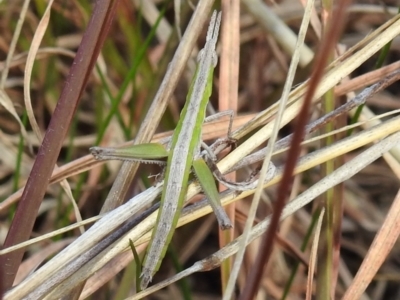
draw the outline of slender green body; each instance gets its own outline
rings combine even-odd
[[[146,255],[142,272],[142,288],[146,287],[159,267],[168,247],[177,224],[187,191],[188,182],[190,170],[193,162],[194,156],[200,152],[201,129],[205,116],[207,104],[212,91],[212,83],[213,73],[217,58],[215,50],[217,40],[220,21],[220,12],[215,24],[216,15],[214,12],[210,25],[205,46],[199,54],[199,60],[195,76],[190,88],[186,103],[181,113],[181,117],[175,130],[172,139],[170,151],[168,156],[167,167],[161,201],[161,205],[156,225],[153,231],[151,241]]]
[[[113,159],[132,160],[157,163],[162,163],[159,159],[167,158],[167,167],[164,180],[164,186],[161,199],[161,204],[156,223],[144,262],[142,273],[142,289],[146,287],[159,267],[174,233],[187,192],[189,176],[192,168],[210,202],[221,228],[226,229],[232,227],[230,220],[223,209],[219,200],[219,194],[215,184],[213,174],[200,155],[201,129],[205,119],[206,108],[212,89],[213,72],[217,62],[217,55],[215,50],[221,18],[221,13],[214,12],[208,29],[206,43],[203,49],[199,52],[197,68],[188,93],[187,99],[180,118],[171,140],[169,151],[162,145],[157,143],[142,144],[120,149],[96,147],[90,149],[93,155],[98,159]]]

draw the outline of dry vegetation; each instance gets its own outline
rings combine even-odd
[[[0,3],[0,182],[0,240],[7,247],[50,234],[23,247],[0,256],[2,287],[5,299],[57,299],[67,295],[71,298],[124,299],[136,293],[137,268],[129,243],[130,238],[142,259],[155,218],[147,211],[158,192],[150,175],[161,172],[158,166],[132,164],[117,162],[96,162],[88,150],[92,145],[119,146],[133,138],[138,143],[167,137],[178,120],[194,70],[197,51],[203,44],[213,1],[199,0],[196,14],[188,1],[91,1],[49,1],[38,0],[31,3],[27,1],[4,1]],[[258,299],[283,299],[284,290],[289,291],[285,299],[304,299],[312,294],[315,299],[400,299],[399,246],[396,242],[399,232],[399,199],[400,153],[399,142],[400,120],[395,116],[400,107],[398,77],[400,45],[398,38],[400,20],[393,2],[355,2],[344,8],[348,14],[336,15],[328,9],[331,2],[315,4],[303,46],[296,48],[295,44],[305,12],[301,1],[242,1],[240,11],[234,1],[220,1],[213,7],[224,11],[218,51],[219,55],[210,107],[237,110],[234,136],[238,141],[237,148],[222,155],[218,166],[224,173],[242,161],[243,165],[231,178],[246,180],[251,172],[261,166],[265,153],[255,164],[242,157],[266,146],[278,114],[278,105],[288,99],[283,112],[278,139],[302,129],[301,122],[315,121],[360,94],[366,103],[358,118],[354,117],[357,108],[347,109],[306,135],[307,143],[300,148],[294,141],[293,150],[302,156],[294,170],[296,175],[291,179],[282,175],[287,162],[295,164],[297,155],[287,157],[288,146],[273,152],[272,161],[279,169],[263,190],[253,224],[260,224],[253,238],[263,234],[273,212],[290,199],[292,206],[285,209],[275,238],[270,257],[255,263],[261,242],[259,237],[247,247],[233,292],[245,299],[256,268],[264,265],[263,276],[256,276]],[[192,184],[189,190],[192,205],[187,206],[173,242],[153,283],[158,283],[214,253],[243,232],[255,191],[223,193],[222,199],[236,227],[230,232],[219,232],[213,215],[202,199],[197,184]],[[220,299],[228,283],[230,266],[228,259],[223,267],[204,272],[189,268],[190,276],[146,297],[150,299]],[[208,143],[225,136],[227,121],[204,125],[203,136]],[[284,84],[290,73],[291,59],[297,56],[299,61],[292,86]],[[306,97],[313,101],[300,118],[295,120]],[[212,256],[213,263],[231,256],[237,250]],[[332,17],[339,32],[333,33],[326,24]],[[196,16],[198,26],[187,28],[191,16]],[[185,38],[179,41],[176,26],[181,28]],[[316,90],[307,96],[308,86],[315,84]],[[8,291],[16,273],[14,290]],[[170,61],[170,71],[161,85]],[[99,216],[112,211],[99,222]],[[208,269],[210,259],[201,266]],[[182,7],[178,13],[174,4]]]

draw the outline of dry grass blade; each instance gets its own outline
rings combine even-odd
[[[277,17],[262,1],[258,0],[245,0],[243,2],[246,8],[259,23],[264,27],[266,31],[270,33],[287,52],[291,54],[296,51],[297,43],[297,37],[290,29],[287,25],[282,22],[282,20]],[[305,66],[310,63],[314,56],[313,52],[304,44],[300,47],[300,65]]]
[[[370,248],[351,285],[342,298],[344,300],[359,299],[373,279],[392,249],[399,236],[400,232],[400,191],[396,196],[386,217]]]
[[[159,12],[154,2],[149,1],[136,0],[134,1],[136,5],[142,12],[144,17],[148,22],[150,24],[155,24],[157,19],[160,14],[160,10]],[[166,43],[172,32],[172,28],[165,18],[163,18],[160,22],[157,29],[156,34],[158,39],[163,42]]]
[[[12,101],[4,91],[3,89],[0,89],[0,105],[2,106],[16,119],[20,126],[21,130],[21,132],[27,139],[28,135],[25,128],[22,123],[22,122],[17,113],[13,105],[13,103]],[[30,143],[29,142],[29,146],[32,152],[32,147]]]
[[[36,238],[31,239],[27,241],[11,247],[1,250],[0,251],[0,255],[4,255],[5,254],[34,244],[56,236],[66,232],[72,231],[72,230],[95,222],[102,218],[102,216],[96,216],[74,224],[72,224],[61,229],[52,232],[41,236]]]

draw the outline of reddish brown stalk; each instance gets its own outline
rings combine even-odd
[[[99,53],[102,47],[112,20],[118,0],[106,0],[104,1],[96,1],[92,15],[72,65],[70,71],[40,148],[24,190],[19,204],[3,247],[9,247],[25,241],[30,237],[39,207],[45,194],[51,175],[60,152],[61,147],[69,128],[76,109],[89,77],[92,71]],[[0,257],[0,266],[3,289],[7,289],[11,287],[20,264],[24,253],[24,248]]]
[[[264,269],[269,259],[271,253],[276,232],[278,228],[281,213],[285,205],[289,188],[292,182],[293,171],[300,153],[300,144],[304,137],[305,127],[309,118],[309,110],[313,96],[320,80],[322,78],[328,57],[326,53],[335,46],[343,28],[347,8],[351,0],[340,0],[337,6],[329,28],[316,57],[315,64],[311,77],[309,87],[304,98],[304,102],[298,116],[292,142],[289,151],[283,175],[277,191],[277,198],[269,227],[263,236],[255,262],[245,287],[240,297],[241,300],[253,299],[258,289]]]
[[[238,99],[239,69],[240,43],[240,1],[223,0],[221,3],[223,16],[222,31],[222,48],[220,57],[220,64],[219,111],[229,110],[233,110],[236,115],[238,108]],[[232,260],[228,259],[221,264],[221,272],[222,292],[226,287],[232,266]],[[234,230],[219,230],[219,246],[222,248],[234,239]],[[225,207],[225,209],[232,223],[235,224],[235,215],[236,205],[233,203]],[[236,173],[228,174],[230,180],[236,180]],[[224,189],[220,183],[220,190]]]

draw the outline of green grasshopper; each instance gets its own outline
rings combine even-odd
[[[187,191],[189,178],[192,168],[215,212],[220,225],[224,229],[232,227],[230,220],[221,206],[213,175],[208,166],[200,155],[201,137],[201,130],[205,117],[206,107],[212,92],[212,86],[213,72],[217,62],[216,46],[222,14],[214,11],[209,26],[205,46],[198,54],[198,65],[188,93],[187,100],[178,123],[171,139],[169,151],[162,144],[152,143],[137,145],[122,149],[94,147],[90,149],[93,155],[98,159],[128,159],[149,162],[167,157],[167,164],[164,181],[164,186],[161,198],[161,204],[156,223],[143,265],[141,289],[145,289],[159,267],[168,247],[177,224]],[[213,155],[212,150],[208,149],[208,153]]]

